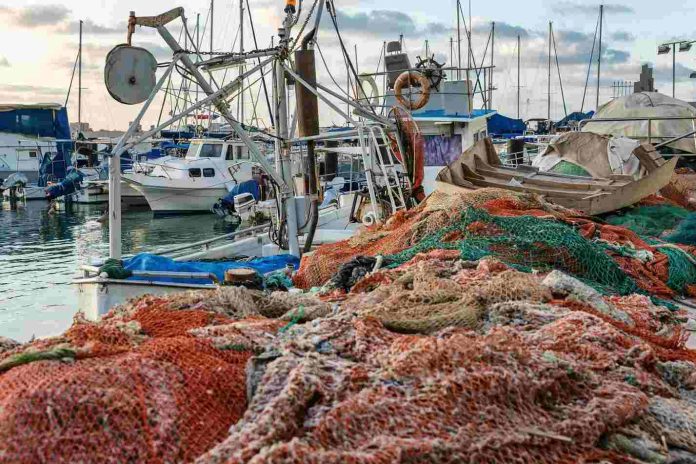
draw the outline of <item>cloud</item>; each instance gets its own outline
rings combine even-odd
[[[554,13],[564,16],[584,15],[591,16],[595,16],[598,14],[599,4],[579,3],[568,1],[561,1],[554,4],[551,9]],[[604,4],[604,12],[612,14],[630,14],[636,12],[633,8],[629,6],[621,4]]]
[[[122,34],[125,36],[127,30],[125,22],[121,25],[115,26],[106,26],[98,24],[89,19],[83,20],[83,34],[88,35]],[[78,34],[79,30],[79,21],[74,21],[70,22],[64,23],[55,31],[64,34]]]
[[[4,93],[9,93],[13,94],[15,93],[23,95],[39,94],[45,96],[65,96],[67,89],[65,88],[53,87],[26,85],[0,84],[0,95]]]
[[[11,66],[9,62],[6,57],[0,56],[0,67],[9,67]]]
[[[518,35],[522,38],[526,38],[534,34],[533,32],[523,27],[509,24],[509,23],[495,21],[495,34],[496,38],[516,38]],[[479,23],[473,25],[473,34],[489,34],[491,27],[491,23]]]
[[[341,11],[337,11],[337,21],[339,26],[342,30],[366,34],[384,36],[404,34],[409,37],[444,34],[452,32],[452,28],[441,23],[428,23],[420,25],[415,22],[412,17],[407,14],[400,11],[390,10],[373,10],[369,12],[347,13]]]
[[[628,42],[632,41],[636,38],[635,37],[632,33],[625,31],[618,31],[611,34],[610,38],[615,41],[619,41]]]
[[[46,5],[33,5],[21,8],[14,8],[2,7],[2,10],[13,15],[18,24],[27,27],[38,27],[42,26],[53,25],[68,18],[71,10],[60,4],[48,4]]]
[[[656,81],[660,81],[664,83],[669,83],[669,90],[671,93],[671,85],[673,76],[671,63],[669,64],[661,64],[656,66],[655,64],[648,62],[649,65],[654,68],[653,75]],[[675,70],[675,78],[677,82],[692,81],[689,76],[694,70],[680,63],[676,63]]]

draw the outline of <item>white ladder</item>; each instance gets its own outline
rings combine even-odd
[[[402,174],[406,174],[402,163],[398,161],[386,132],[382,126],[368,126],[370,138],[370,146],[373,151],[373,161],[377,160],[377,166],[381,172],[385,184],[385,188],[389,198],[392,212],[407,208],[406,201],[402,190],[397,167],[401,167]],[[410,188],[410,182],[408,176],[404,175],[405,181]]]

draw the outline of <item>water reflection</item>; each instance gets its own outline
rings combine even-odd
[[[70,325],[76,305],[76,296],[70,283],[79,266],[108,255],[108,225],[97,222],[106,209],[105,205],[73,205],[50,213],[46,202],[30,202],[12,210],[7,202],[0,202],[0,335],[24,341],[32,337],[58,334]],[[189,216],[155,218],[149,210],[124,211],[122,224],[123,254],[153,251],[205,239],[233,231],[235,227],[220,220],[213,214]]]

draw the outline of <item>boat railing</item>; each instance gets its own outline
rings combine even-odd
[[[681,120],[686,121],[691,121],[693,130],[696,131],[696,116],[652,116],[650,117],[628,117],[606,118],[589,118],[581,120],[578,124],[578,130],[582,130],[582,127],[589,123],[601,123],[624,122],[640,122],[647,121],[647,134],[644,136],[632,136],[635,137],[643,137],[647,138],[648,143],[653,143],[653,138],[659,140],[670,139],[674,137],[678,137],[678,139],[685,138],[693,135],[696,142],[696,135],[691,133],[684,135],[680,134],[664,135],[657,137],[653,134],[653,122],[658,121],[677,121]]]
[[[219,283],[219,280],[214,273],[198,272],[185,272],[163,271],[132,271],[132,276],[137,277],[160,278],[188,280],[191,279],[210,280],[214,283]],[[100,273],[100,268],[95,266],[87,265],[83,265],[79,267],[83,272],[83,278],[99,277]]]

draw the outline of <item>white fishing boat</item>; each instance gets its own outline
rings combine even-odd
[[[131,188],[144,196],[153,212],[159,214],[196,213],[211,212],[216,202],[227,194],[230,189],[241,182],[252,180],[255,173],[253,169],[259,165],[250,159],[248,148],[240,140],[193,139],[185,158],[171,158],[160,160],[155,164],[134,162],[133,171],[123,175],[123,179]]]

